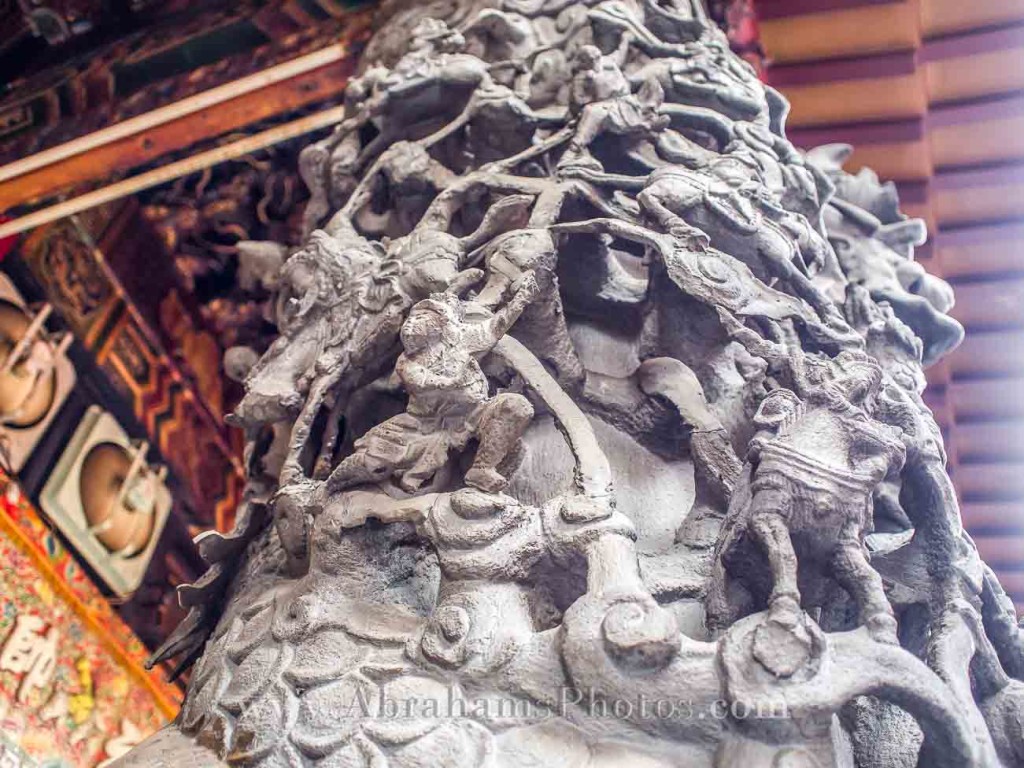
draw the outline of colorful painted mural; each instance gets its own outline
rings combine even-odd
[[[15,485],[0,474],[0,559],[6,566],[0,570],[0,768],[93,768],[119,756],[172,718],[180,702],[180,689],[164,681],[162,671],[147,672],[142,665],[148,653],[128,627],[120,620],[86,574]]]

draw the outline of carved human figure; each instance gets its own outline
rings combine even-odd
[[[726,144],[723,150],[726,154],[739,153],[749,153],[757,164],[766,185],[778,198],[781,205],[787,210],[804,217],[818,229],[822,228],[820,223],[822,206],[833,193],[833,187],[826,175],[804,157],[788,140],[773,133],[764,126],[743,122],[737,122],[732,125],[732,141]]]
[[[357,184],[356,176],[362,154],[363,144],[359,129],[368,117],[361,108],[377,85],[389,72],[388,68],[377,66],[368,68],[361,76],[353,78],[346,87],[345,94],[346,113],[351,117],[335,128],[331,135],[304,148],[299,157],[299,173],[310,192],[310,198],[303,213],[304,232],[307,236],[322,223],[333,205],[342,205]]]
[[[490,350],[522,313],[537,292],[537,283],[531,275],[521,280],[507,306],[478,323],[466,317],[466,305],[451,293],[424,300],[413,307],[400,332],[404,349],[395,370],[409,397],[407,411],[375,427],[356,441],[355,451],[338,465],[326,482],[329,494],[360,483],[380,482],[395,476],[401,489],[415,493],[447,464],[451,452],[464,450],[473,437],[480,442],[472,465],[464,476],[466,484],[492,494],[506,488],[508,479],[498,471],[504,460],[512,458],[521,435],[532,418],[534,410],[524,396],[508,392],[492,396],[477,358]]]
[[[861,354],[845,352],[837,358],[830,376],[815,387],[806,381],[802,398],[789,389],[776,389],[763,400],[753,421],[758,430],[749,445],[747,459],[750,475],[749,501],[730,510],[733,519],[726,527],[718,552],[725,579],[751,577],[744,570],[752,541],[765,553],[770,570],[769,619],[783,626],[794,627],[802,614],[800,589],[797,580],[798,563],[803,573],[820,563],[857,600],[863,620],[876,640],[897,644],[895,619],[878,575],[869,564],[863,540],[871,525],[871,493],[881,480],[902,468],[906,452],[898,432],[871,418],[871,409],[882,384],[882,368]],[[712,622],[718,621],[720,606],[714,606]]]
[[[826,323],[838,329],[849,328],[832,301],[809,277],[810,271],[826,262],[829,247],[804,219],[781,208],[754,179],[757,172],[735,157],[729,156],[715,162],[707,171],[697,172],[671,166],[652,173],[638,199],[646,213],[666,231],[685,233],[692,227],[698,227],[709,236],[714,247],[742,258],[755,270],[759,269],[790,284],[795,293],[812,305]]]
[[[454,175],[443,165],[432,158],[423,143],[399,141],[391,145],[378,159],[374,166],[377,172],[366,180],[372,183],[361,184],[355,188],[338,215],[332,219],[332,224],[343,217],[366,237],[398,237],[413,230],[435,195],[454,179]],[[395,203],[382,213],[376,213],[371,204],[374,197],[386,189],[389,199]],[[333,228],[328,224],[328,232]]]
[[[317,362],[330,350],[343,345],[351,331],[351,320],[356,310],[356,284],[366,279],[382,257],[380,249],[360,240],[340,241],[323,232],[314,232],[305,248],[292,255],[284,265],[279,278],[276,318],[281,335],[248,374],[247,393],[230,418],[231,423],[253,430],[280,421],[299,411],[310,387]]]
[[[461,270],[466,245],[447,233],[430,230],[418,231],[392,242],[386,253],[376,248],[350,228],[337,227],[334,236],[315,232],[307,249],[292,256],[282,271],[282,288],[278,296],[278,320],[282,335],[247,376],[247,393],[230,419],[252,431],[282,420],[297,412],[282,478],[283,482],[303,476],[299,464],[315,419],[329,398],[339,406],[345,401],[340,395],[375,377],[372,361],[395,346],[404,314],[413,303],[437,291],[462,290],[480,277],[480,270]],[[336,413],[330,417],[317,462],[316,476],[326,475],[338,435]]]
[[[412,31],[408,52],[391,67],[374,66],[352,81],[346,89],[346,118],[330,137],[307,148],[300,159],[302,174],[311,189],[311,203],[305,214],[306,230],[311,231],[329,211],[332,203],[340,206],[356,187],[353,178],[364,167],[389,146],[387,141],[401,141],[423,123],[439,125],[459,111],[478,87],[494,86],[487,66],[479,58],[462,53],[466,43],[462,34],[436,19],[424,18]],[[369,124],[375,127],[376,138],[364,144],[359,131]],[[435,101],[439,92],[446,94],[445,107],[455,113],[437,111]]]
[[[668,126],[668,118],[657,114],[662,100],[661,89],[657,82],[652,80],[642,84],[635,95],[620,67],[616,55],[603,55],[595,45],[584,45],[579,49],[573,62],[574,74],[570,88],[569,107],[578,117],[575,133],[559,164],[562,168],[584,165],[601,169],[601,163],[589,153],[589,148],[599,135],[606,133],[622,136],[640,135],[647,136]],[[623,36],[623,46],[628,46],[629,38]]]
[[[803,156],[789,140],[774,133],[765,126],[744,121],[738,121],[708,109],[667,102],[662,110],[670,116],[675,131],[667,132],[673,139],[672,145],[666,147],[666,142],[659,142],[659,153],[664,159],[691,167],[703,166],[716,159],[717,153],[740,158],[756,167],[764,184],[786,210],[804,216],[818,228],[823,204],[832,195],[834,188],[826,174]],[[712,139],[715,145],[713,152],[685,136],[687,130],[701,133]]]
[[[376,78],[369,89],[370,96],[362,106],[375,118],[387,112],[390,117],[415,122],[426,117],[435,109],[437,89],[443,92],[471,91],[489,78],[487,65],[478,58],[464,53],[465,40],[461,33],[439,20],[425,17],[412,31],[409,50],[383,77]]]
[[[654,76],[661,85],[667,97],[672,101],[713,110],[732,119],[770,127],[774,113],[781,105],[781,98],[761,83],[753,69],[748,63],[730,54],[727,41],[718,32],[710,32],[700,40],[679,45],[661,45],[643,38],[638,39],[638,45],[646,47],[656,55],[675,54],[664,58],[654,58],[639,70],[641,77]]]

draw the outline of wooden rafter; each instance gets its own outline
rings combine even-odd
[[[353,65],[345,44],[339,43],[310,55],[194,96],[0,168],[0,211],[41,200],[90,181],[101,180],[151,162],[167,154],[218,136],[224,135],[269,118],[338,96],[343,92]]]
[[[344,106],[338,106],[280,125],[259,133],[128,178],[16,219],[0,224],[0,240],[167,182],[251,153],[340,122],[344,115]]]

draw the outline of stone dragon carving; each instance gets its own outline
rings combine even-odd
[[[1024,765],[1024,639],[1006,596],[963,530],[938,428],[922,400],[923,368],[960,341],[949,288],[912,262],[923,226],[901,215],[891,187],[842,171],[843,146],[800,153],[785,138],[786,103],[734,55],[698,0],[440,0],[392,6],[347,94],[347,116],[330,137],[304,150],[300,166],[311,191],[305,238],[273,277],[279,338],[257,362],[232,354],[248,390],[232,419],[247,432],[249,485],[235,530],[198,539],[210,571],[179,594],[191,613],[157,657],[193,667],[181,716],[119,765],[416,768],[660,766],[735,768]]]

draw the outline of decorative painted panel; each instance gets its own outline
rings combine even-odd
[[[234,509],[241,484],[240,454],[230,441],[218,413],[214,413],[198,394],[193,378],[177,364],[162,345],[158,334],[129,298],[102,250],[115,241],[104,234],[119,226],[119,216],[101,210],[87,220],[72,219],[35,231],[21,250],[22,258],[52,303],[126,400],[184,489],[186,503],[199,523],[230,525],[226,510]]]
[[[6,566],[0,570],[0,766],[66,768],[102,765],[166,723],[173,716],[180,700],[180,690],[164,681],[162,672],[146,672],[142,664],[148,652],[114,612],[83,571],[16,487],[0,474],[0,557]]]

